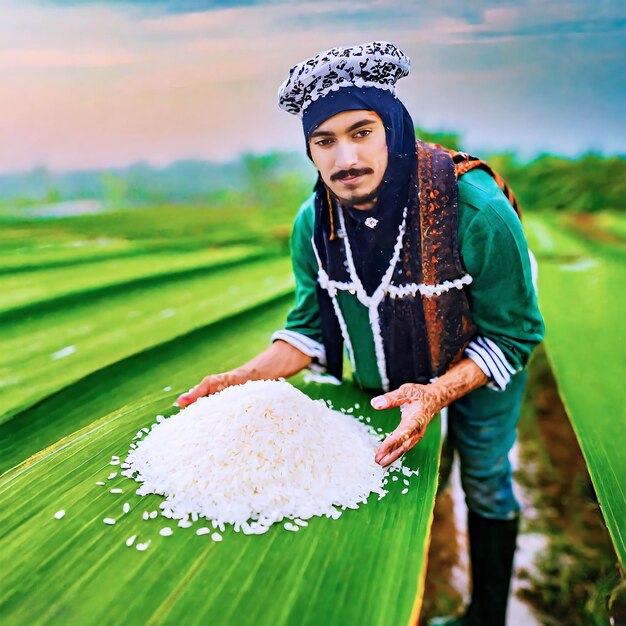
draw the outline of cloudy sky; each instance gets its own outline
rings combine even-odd
[[[419,126],[461,132],[467,151],[515,149],[527,158],[545,150],[573,156],[589,149],[626,155],[626,4],[618,0],[522,0],[518,2],[423,0],[209,1],[205,0],[159,1],[1,0],[0,15],[0,172],[27,170],[39,164],[57,170],[126,165],[140,160],[160,165],[182,158],[231,159],[241,152],[302,148],[299,120],[276,108],[276,91],[292,65],[326,48],[383,39],[393,42],[412,58],[412,73],[398,84],[398,92]]]

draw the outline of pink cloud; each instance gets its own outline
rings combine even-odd
[[[113,67],[132,64],[137,61],[137,55],[128,52],[108,50],[80,51],[59,50],[40,48],[26,49],[3,50],[0,56],[0,66],[12,68],[100,68]]]

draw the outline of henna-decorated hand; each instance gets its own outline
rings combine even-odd
[[[184,408],[192,404],[201,397],[216,393],[231,386],[242,384],[249,379],[239,370],[233,370],[231,371],[204,377],[200,383],[194,387],[188,392],[180,395],[176,401],[179,407]]]
[[[435,381],[427,385],[408,383],[403,385],[396,390],[372,399],[371,404],[375,409],[401,408],[401,420],[398,426],[382,443],[377,450],[374,460],[384,467],[392,463],[403,454],[409,450],[423,438],[427,426],[436,414],[455,400],[486,384],[488,378],[470,358],[464,358]]]
[[[375,409],[401,408],[401,420],[398,426],[382,443],[376,451],[375,461],[384,467],[392,463],[415,445],[423,438],[427,426],[440,409],[439,402],[439,396],[430,385],[412,384],[408,383],[393,391],[372,399],[371,404]]]

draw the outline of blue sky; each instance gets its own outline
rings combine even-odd
[[[572,156],[588,150],[626,154],[626,119],[623,102],[626,92],[626,4],[613,1],[546,2],[538,0],[460,3],[456,0],[389,1],[327,0],[312,2],[204,2],[200,0],[129,2],[3,0],[0,6],[0,94],[3,104],[0,120],[0,171],[21,171],[40,165],[58,170],[125,165],[142,160],[160,165],[182,158],[231,159],[244,150],[301,149],[302,141],[298,119],[277,109],[276,92],[291,65],[329,47],[382,39],[394,42],[412,58],[412,73],[398,84],[398,92],[419,126],[461,132],[467,151],[515,150],[528,158],[545,150]]]

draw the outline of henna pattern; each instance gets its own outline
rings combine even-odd
[[[388,466],[418,443],[423,437],[429,423],[440,410],[457,399],[486,384],[489,379],[471,359],[465,358],[432,383],[427,385],[408,383],[401,386],[396,390],[372,399],[372,407],[379,409],[401,407],[401,420],[397,428],[385,439],[376,452],[375,461],[383,466]]]

